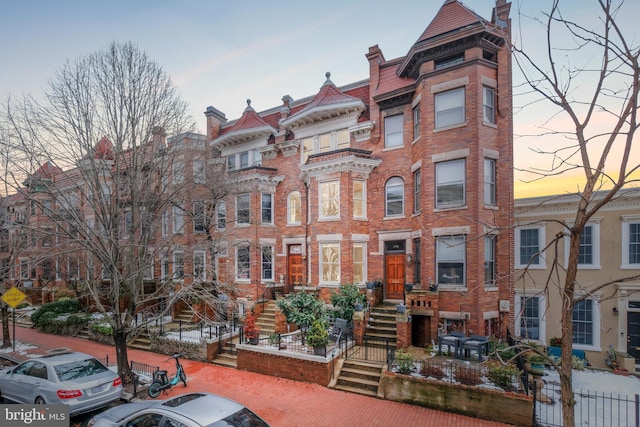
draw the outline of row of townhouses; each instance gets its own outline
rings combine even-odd
[[[550,213],[565,219],[570,217],[572,198],[557,202],[557,208],[540,207],[537,199],[514,202],[513,178],[512,59],[508,44],[510,36],[509,2],[498,0],[488,20],[454,0],[447,0],[404,57],[386,59],[378,45],[371,46],[363,59],[369,62],[369,77],[338,88],[328,74],[318,80],[318,92],[300,100],[284,94],[279,105],[265,111],[254,111],[249,100],[241,117],[230,120],[214,106],[206,109],[206,135],[188,134],[166,137],[159,128],[147,146],[171,151],[179,157],[171,163],[170,185],[185,185],[177,201],[150,225],[155,231],[148,245],[158,247],[164,236],[178,236],[158,251],[144,277],[149,286],[171,280],[185,286],[216,282],[228,285],[230,301],[242,307],[264,297],[270,287],[283,293],[311,290],[327,301],[340,284],[378,282],[385,303],[405,302],[412,315],[411,345],[423,345],[437,340],[438,332],[456,330],[471,334],[503,337],[509,332],[546,344],[552,336],[559,335],[557,299],[543,292],[545,257],[538,256],[529,275],[518,275],[518,271],[544,244],[545,236],[558,230],[537,220]],[[47,211],[68,209],[38,187],[41,178],[78,182],[79,174],[45,165],[26,181],[24,190],[3,199],[3,254],[10,279],[20,287],[68,288],[89,277],[110,278],[104,268],[73,253],[57,236]],[[605,351],[609,344],[640,359],[638,347],[640,300],[627,297],[628,290],[640,286],[638,282],[618,286],[616,295],[593,295],[577,308],[575,345],[591,351]],[[609,268],[639,269],[639,218],[631,214],[640,200],[636,197],[610,206],[590,228],[589,243],[585,243],[584,280],[616,276]],[[104,137],[93,150],[95,158],[112,159],[110,141]],[[7,257],[12,239],[29,239],[29,245],[17,256]],[[214,197],[210,189],[223,185],[226,190]],[[202,242],[218,241],[215,252]],[[84,213],[88,222],[96,212]]]

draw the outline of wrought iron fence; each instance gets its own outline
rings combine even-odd
[[[592,427],[640,427],[640,394],[626,395],[580,390],[575,390],[574,395],[576,402],[574,409],[575,425],[588,425]],[[548,383],[538,388],[534,384],[534,419],[536,426],[545,427],[562,427],[562,415],[560,399],[560,385]]]
[[[363,346],[354,347],[347,355],[346,358],[369,361],[373,362],[386,363],[393,358],[392,354],[395,350],[395,339],[385,338],[374,338],[365,336],[363,340]]]
[[[130,361],[130,370],[138,375],[144,375],[152,378],[154,373],[160,370],[159,366],[154,366],[146,364],[133,361]]]

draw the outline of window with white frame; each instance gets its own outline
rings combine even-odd
[[[640,268],[640,217],[633,217],[631,218],[623,218],[622,227],[622,263],[621,268],[626,269],[636,269]]]
[[[584,226],[580,239],[578,258],[578,269],[600,269],[600,224],[596,222],[594,223],[589,223]],[[570,245],[570,239],[567,235],[565,238],[565,265],[568,264]]]
[[[496,108],[495,110],[496,98],[495,89],[487,86],[483,86],[483,120],[485,123],[496,124]]]
[[[160,276],[161,280],[166,280],[169,276],[170,263],[166,253],[161,254],[160,263]]]
[[[496,162],[494,159],[486,158],[484,160],[484,201],[485,205],[496,206]]]
[[[184,252],[181,250],[177,250],[173,252],[173,273],[172,278],[175,280],[184,280]]]
[[[322,243],[320,246],[320,280],[324,283],[332,283],[336,284],[340,282],[340,245],[337,243]]]
[[[193,206],[193,224],[195,233],[204,233],[206,230],[206,226],[205,222],[206,218],[205,213],[205,204],[201,201],[194,201]]]
[[[465,285],[466,240],[464,235],[456,235],[452,236],[437,236],[436,245],[437,270],[436,272],[439,284],[448,285]]]
[[[436,163],[436,208],[448,208],[464,206],[466,202],[465,197],[465,159],[453,160]]]
[[[227,156],[227,171],[233,171],[255,166],[260,166],[262,163],[262,155],[260,151],[256,150],[252,150],[239,153],[231,154]]]
[[[353,180],[353,218],[366,218],[366,185],[365,181],[359,180]]]
[[[274,280],[274,259],[273,255],[274,251],[272,246],[263,246],[261,249],[261,280]]]
[[[200,160],[193,160],[193,177],[194,183],[199,184],[204,184],[206,181],[204,162]]]
[[[289,193],[287,200],[287,223],[290,225],[299,225],[301,222],[301,194],[297,191]]]
[[[202,250],[195,250],[193,256],[193,269],[194,281],[206,281],[206,270],[205,266],[206,260],[206,252]]]
[[[496,242],[497,236],[493,235],[488,235],[484,237],[484,280],[485,286],[495,286],[496,280]]]
[[[592,298],[588,298],[575,303],[573,309],[573,336],[572,341],[575,348],[589,349],[594,348],[598,348],[600,339],[599,334],[599,319],[600,315],[598,302]]]
[[[173,223],[173,234],[182,234],[184,226],[184,211],[181,205],[174,205],[172,209]]]
[[[29,279],[29,264],[28,260],[24,259],[20,259],[20,278],[23,279]]]
[[[384,118],[385,134],[385,147],[395,147],[403,145],[403,130],[404,122],[402,114],[389,116]]]
[[[413,139],[415,140],[420,137],[421,133],[420,128],[420,104],[418,104],[413,107],[412,111],[413,115]]]
[[[262,193],[261,198],[261,224],[273,224],[273,194]]]
[[[385,216],[395,216],[404,214],[404,181],[399,177],[392,177],[385,183]]]
[[[515,302],[515,311],[516,315],[515,330],[516,335],[529,340],[540,342],[544,342],[545,338],[545,328],[544,315],[545,306],[544,295],[540,294],[532,295],[516,295]]]
[[[421,169],[416,169],[413,173],[413,182],[414,186],[413,197],[413,210],[414,214],[421,213]]]
[[[315,135],[302,139],[302,162],[305,163],[310,155],[329,152],[350,147],[350,132],[346,128],[325,133]]]
[[[340,215],[340,194],[339,181],[328,181],[319,183],[320,213],[320,219],[339,219]]]
[[[463,123],[465,122],[465,88],[459,88],[435,94],[435,128],[437,129]]]
[[[164,237],[168,236],[169,232],[169,212],[167,211],[163,211],[161,215],[161,233],[163,237]]]
[[[218,230],[219,229],[225,229],[226,227],[226,203],[223,201],[219,201],[216,208],[217,212],[217,221],[216,221]]]
[[[236,196],[236,224],[250,224],[250,194],[240,194]]]
[[[241,245],[236,248],[236,280],[250,280],[250,249],[248,244],[244,244],[246,245]]]
[[[153,255],[152,251],[150,251],[145,254],[145,265],[143,268],[143,280],[148,281],[153,280],[154,276],[154,268]]]
[[[516,260],[516,268],[523,268],[542,269],[546,268],[544,258],[540,252],[544,245],[544,226],[539,225],[537,226],[532,226],[518,227],[515,232]]]
[[[184,163],[181,161],[174,161],[172,169],[172,183],[175,185],[182,184],[184,181]]]
[[[366,280],[366,243],[353,243],[353,283],[364,283]]]

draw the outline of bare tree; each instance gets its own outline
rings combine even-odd
[[[577,281],[578,261],[581,235],[587,222],[605,205],[620,196],[624,188],[633,187],[640,167],[634,140],[638,127],[638,117],[640,84],[639,47],[631,44],[638,41],[623,30],[622,22],[625,15],[632,16],[632,11],[626,9],[623,1],[597,0],[596,12],[600,27],[569,17],[579,9],[567,4],[566,10],[561,9],[565,2],[553,0],[550,10],[541,17],[530,19],[541,28],[539,32],[524,34],[521,43],[513,46],[516,62],[529,87],[550,113],[546,121],[540,124],[542,140],[553,140],[554,149],[537,148],[537,152],[550,157],[551,167],[528,170],[537,180],[581,171],[582,181],[578,189],[579,202],[571,222],[562,222],[563,231],[542,250],[552,254],[546,258],[554,262],[547,280],[546,293],[557,292],[562,301],[561,325],[562,335],[562,356],[559,370],[562,396],[563,426],[573,426],[575,401],[572,389],[572,345],[574,304],[614,284],[637,279],[637,275],[612,278],[605,283],[586,285]],[[558,260],[558,255],[552,253],[557,243],[566,237],[569,241],[568,262],[565,268]],[[540,33],[546,36],[546,44],[541,52],[536,51]],[[537,42],[524,46],[529,37]],[[530,18],[520,13],[521,23]]]
[[[39,239],[53,239],[49,258],[54,260],[59,274],[86,296],[112,329],[120,375],[126,377],[128,373],[127,338],[143,323],[166,312],[176,294],[171,280],[159,282],[152,288],[144,285],[150,279],[154,261],[177,244],[173,236],[162,236],[160,230],[163,213],[175,208],[184,209],[184,185],[178,181],[180,148],[167,144],[165,134],[178,135],[191,131],[193,124],[171,81],[158,64],[132,44],[112,42],[106,49],[66,63],[50,82],[50,86],[42,102],[31,97],[9,102],[5,113],[12,133],[1,142],[17,149],[25,160],[24,164],[12,165],[5,180],[11,192],[21,194],[33,207],[37,220],[51,225],[44,229],[41,223],[31,224]]]

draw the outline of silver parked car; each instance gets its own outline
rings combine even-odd
[[[199,392],[180,395],[166,400],[148,400],[120,405],[109,409],[93,417],[88,423],[88,427],[145,427],[149,426],[170,427],[269,427],[267,423],[249,409],[234,401],[223,397],[208,393]]]
[[[122,397],[123,387],[121,378],[92,356],[84,353],[76,352],[66,352],[30,359],[14,367],[0,371],[0,397],[19,403],[42,404],[67,404],[70,408],[70,415],[74,415],[105,406]]]

